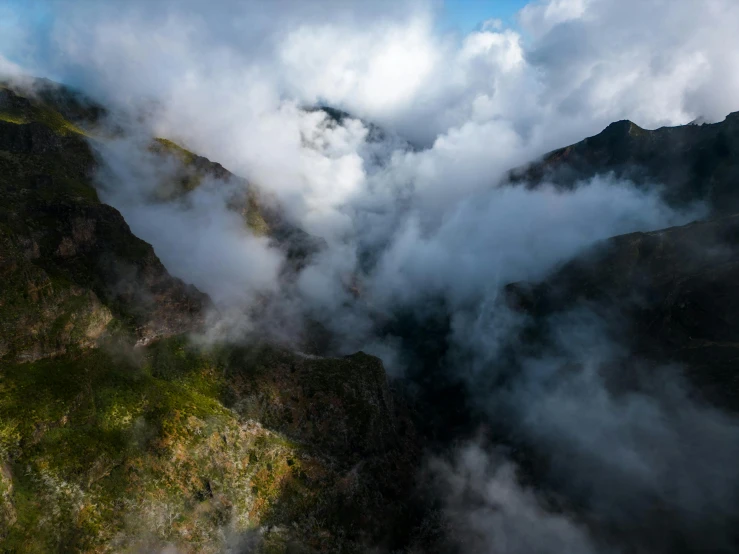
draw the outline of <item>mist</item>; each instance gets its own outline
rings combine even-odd
[[[424,315],[432,303],[448,309],[447,352],[439,378],[464,385],[474,417],[531,451],[540,485],[531,484],[530,468],[499,444],[467,435],[428,454],[424,483],[436,494],[451,525],[448,542],[463,553],[667,551],[681,545],[728,549],[739,500],[739,471],[734,470],[739,434],[736,418],[695,400],[677,367],[657,370],[624,352],[617,312],[577,311],[547,322],[556,341],[535,355],[517,351],[514,365],[502,354],[517,346],[526,317],[512,312],[501,299],[507,283],[542,280],[582,251],[612,236],[685,224],[707,215],[700,202],[679,210],[664,203],[662,183],[640,186],[605,173],[564,191],[554,184],[510,186],[505,173],[550,151],[599,132],[610,122],[627,118],[646,128],[722,119],[738,107],[739,5],[731,1],[549,0],[530,3],[519,12],[514,28],[492,18],[465,35],[438,31],[439,5],[433,2],[222,2],[33,2],[48,23],[41,26],[32,14],[18,11],[13,40],[0,40],[0,72],[47,76],[75,86],[110,106],[123,137],[93,143],[102,165],[96,178],[102,200],[119,209],[135,234],[153,245],[168,271],[210,295],[215,307],[201,341],[247,340],[255,333],[299,350],[305,322],[317,322],[332,336],[330,355],[362,350],[381,356],[389,373],[401,383],[409,374],[410,354],[385,324],[401,311]],[[290,223],[323,242],[298,270],[291,267],[285,250],[268,237],[254,235],[230,204],[253,186],[274,197]],[[175,169],[149,151],[151,137],[166,137],[222,165],[246,181],[228,182],[212,178],[176,200],[157,197]],[[639,369],[634,390],[615,391],[608,382],[624,366]],[[317,106],[345,109],[348,115],[337,121]]]

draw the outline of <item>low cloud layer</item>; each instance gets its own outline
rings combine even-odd
[[[97,179],[102,200],[116,207],[139,237],[154,245],[157,253],[170,272],[187,280],[209,294],[217,305],[235,303],[244,308],[255,301],[257,293],[274,291],[282,255],[268,246],[267,239],[254,236],[244,224],[243,216],[228,207],[233,195],[243,194],[244,190],[233,190],[240,185],[214,180],[205,180],[194,190],[183,196],[168,200],[160,197],[167,189],[167,184],[176,178],[175,161],[154,154],[149,148],[151,139],[138,140],[133,138],[96,143],[97,151],[103,163]]]
[[[556,513],[533,488],[521,484],[515,466],[502,453],[486,451],[481,445],[472,442],[458,449],[451,460],[435,458],[429,464],[428,471],[433,482],[445,499],[444,510],[453,523],[450,541],[467,553],[472,554],[494,552],[517,553],[546,553],[567,552],[575,554],[591,554],[599,551],[584,525],[565,513]]]
[[[502,392],[487,386],[501,348],[520,330],[518,317],[500,306],[501,288],[510,282],[540,279],[593,243],[617,234],[683,224],[704,214],[699,204],[680,213],[663,205],[659,184],[644,188],[603,174],[564,192],[549,184],[533,188],[503,184],[504,173],[551,150],[596,133],[613,120],[628,118],[647,128],[704,120],[717,121],[738,108],[739,5],[732,1],[552,0],[533,2],[520,11],[515,29],[492,20],[463,37],[438,32],[436,3],[344,2],[188,2],[37,2],[15,13],[14,39],[0,41],[0,72],[49,76],[85,89],[136,124],[138,134],[96,145],[104,165],[98,179],[103,200],[118,208],[136,234],[152,244],[169,271],[209,293],[222,316],[216,329],[230,332],[269,328],[284,341],[300,334],[300,317],[307,315],[331,331],[338,353],[362,349],[381,355],[395,375],[404,375],[404,351],[379,328],[399,309],[421,312],[437,300],[449,309],[451,350],[445,375],[466,384],[482,414],[497,425],[501,420],[550,464],[543,477],[552,496],[522,481],[514,461],[497,450],[472,444],[430,463],[443,506],[454,525],[452,538],[463,552],[608,552],[620,549],[602,537],[625,530],[637,537],[626,548],[649,548],[659,531],[688,544],[710,531],[711,547],[724,547],[738,498],[732,463],[739,428],[733,418],[693,402],[677,377],[659,385],[645,381],[636,393],[617,395],[606,386],[601,369],[624,363],[617,338],[599,332],[602,321],[579,316],[557,322],[561,348],[523,361],[518,377]],[[228,205],[235,185],[212,180],[174,202],[152,200],[171,168],[147,149],[150,136],[165,136],[217,162],[278,199],[287,218],[326,244],[294,278],[284,280],[285,253],[266,238],[254,236]],[[351,113],[338,121],[313,106],[329,105]],[[654,533],[638,528],[642,521],[654,526]]]
[[[666,367],[632,356],[620,337],[618,311],[598,314],[584,307],[554,317],[547,323],[555,339],[549,349],[523,358],[520,371],[502,390],[487,390],[478,397],[481,406],[492,414],[492,421],[503,421],[521,443],[529,445],[532,458],[546,463],[533,462],[539,485],[560,495],[606,537],[610,536],[619,550],[660,552],[689,551],[730,551],[735,538],[734,526],[739,513],[739,472],[731,461],[739,454],[739,419],[696,400],[679,367]]]

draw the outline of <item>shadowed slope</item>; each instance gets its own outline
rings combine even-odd
[[[631,180],[640,185],[663,185],[665,199],[674,206],[682,206],[697,201],[706,201],[715,214],[730,214],[739,211],[739,189],[736,185],[739,175],[739,113],[733,113],[720,123],[661,128],[653,131],[644,129],[629,121],[622,121],[611,124],[600,134],[546,155],[542,160],[511,172],[510,177],[513,182],[524,182],[533,186],[544,181],[567,187],[573,186],[576,182],[600,174],[613,173],[618,177]]]

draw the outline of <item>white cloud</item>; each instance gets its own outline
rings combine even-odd
[[[173,179],[175,169],[148,152],[148,142],[141,143],[132,138],[97,144],[104,167],[97,177],[102,200],[118,208],[137,236],[152,244],[164,264],[173,274],[183,277],[209,295],[220,309],[237,307],[245,312],[254,304],[260,294],[276,290],[278,273],[282,262],[282,254],[270,247],[266,239],[253,236],[248,230],[242,216],[228,208],[230,198],[245,191],[234,190],[234,186],[219,181],[206,182],[178,201],[163,202],[153,200],[163,190],[162,185]]]
[[[327,247],[287,290],[277,288],[282,254],[248,233],[226,208],[223,189],[206,187],[191,196],[188,204],[152,205],[139,194],[161,168],[149,166],[139,149],[113,148],[105,158],[119,176],[104,198],[121,209],[135,232],[151,243],[169,269],[212,295],[220,304],[245,306],[271,292],[284,302],[274,307],[288,316],[304,309],[323,321],[349,349],[363,347],[401,360],[390,343],[378,341],[373,324],[378,315],[436,293],[453,307],[453,346],[474,352],[481,367],[496,353],[494,342],[515,326],[507,313],[493,313],[500,287],[510,281],[538,278],[594,241],[619,233],[671,225],[695,216],[666,210],[657,193],[602,176],[571,191],[498,187],[504,172],[548,151],[596,133],[613,120],[629,118],[646,127],[686,123],[701,116],[714,121],[739,108],[739,5],[733,0],[551,0],[532,3],[520,13],[520,30],[490,24],[462,38],[437,33],[432,3],[253,1],[184,2],[48,2],[50,36],[18,15],[18,37],[43,33],[38,50],[5,40],[2,51],[30,71],[59,77],[88,90],[117,107],[147,113],[148,132],[173,138],[275,194],[298,224],[327,241]],[[664,440],[679,459],[682,480],[692,467],[674,438],[685,433],[695,439],[693,422],[718,423],[719,432],[697,444],[708,451],[732,423],[700,410],[690,412],[697,417],[660,428],[661,406],[634,399],[619,404],[596,383],[583,380],[547,391],[537,379],[516,390],[520,407],[535,404],[534,410],[514,414],[521,431],[555,452],[561,438],[574,458],[572,469],[593,462],[589,451],[598,446],[619,456],[619,471],[634,467],[632,485],[644,476],[665,475],[663,459],[628,441],[643,417],[648,437]],[[450,471],[449,508],[464,519],[459,525],[481,538],[474,551],[527,552],[548,542],[557,551],[591,551],[591,541],[580,525],[544,509],[536,495],[514,481],[512,469],[471,450]],[[302,106],[324,101],[381,125],[391,132],[382,140],[370,140],[373,129],[351,117],[337,125],[321,113],[302,110]],[[458,491],[468,486],[458,472],[473,474],[484,509],[470,513]],[[499,511],[488,509],[502,498],[508,503]],[[348,289],[358,284],[363,293],[357,299]],[[699,496],[690,485],[677,493]],[[613,448],[603,445],[600,436],[612,437]],[[16,70],[0,57],[0,70]],[[529,377],[544,366],[531,362]],[[634,417],[618,417],[623,408]],[[410,149],[403,137],[421,148]]]
[[[516,466],[499,453],[489,454],[479,444],[469,443],[460,448],[452,460],[433,459],[430,464],[430,473],[444,497],[444,510],[454,523],[451,540],[467,553],[526,554],[534,552],[543,554],[567,552],[573,554],[590,554],[598,551],[584,526],[572,520],[565,514],[558,514],[549,510],[533,489],[521,484],[516,474]]]
[[[16,78],[23,73],[22,68],[4,57],[0,54],[0,75],[5,76]]]

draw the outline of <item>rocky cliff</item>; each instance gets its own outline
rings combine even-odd
[[[48,84],[33,93],[0,88],[0,363],[0,540],[3,552],[140,552],[174,548],[179,552],[220,552],[227,548],[274,552],[361,551],[369,546],[395,547],[408,543],[418,516],[409,503],[419,443],[407,413],[388,383],[380,360],[360,353],[346,358],[313,358],[264,345],[194,347],[185,335],[199,330],[210,304],[206,295],[168,274],[150,245],[134,236],[118,211],[100,202],[92,182],[96,159],[90,127],[105,110]],[[297,260],[313,247],[308,237],[281,219],[278,210],[263,209],[252,195],[242,206],[248,223],[292,249]],[[197,186],[197,177],[208,174],[224,180],[237,179],[224,168],[161,139],[152,148],[182,161],[181,186]]]
[[[619,178],[628,179],[641,186],[662,185],[664,198],[674,206],[684,206],[692,202],[705,201],[714,214],[730,214],[739,212],[739,193],[734,185],[739,174],[739,113],[729,114],[723,122],[712,124],[695,124],[651,130],[644,129],[629,121],[614,122],[599,134],[572,145],[550,152],[541,160],[510,172],[511,181],[533,186],[546,181],[562,187],[571,187],[578,181],[590,178],[597,174],[612,174]]]
[[[739,412],[739,374],[735,368],[736,349],[739,344],[739,291],[737,287],[739,276],[739,215],[734,215],[648,233],[637,233],[615,237],[594,247],[566,264],[541,283],[514,283],[506,288],[508,299],[515,309],[531,316],[531,329],[538,328],[546,337],[545,323],[560,314],[583,307],[594,311],[618,325],[620,341],[636,357],[647,358],[664,365],[675,364],[682,367],[704,399]]]

